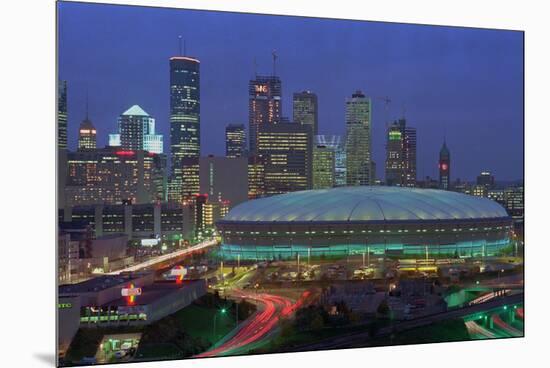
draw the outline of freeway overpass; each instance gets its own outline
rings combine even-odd
[[[515,294],[493,299],[484,303],[476,304],[466,307],[448,310],[444,312],[397,323],[395,325],[382,328],[379,330],[375,337],[385,336],[394,333],[425,326],[435,323],[456,318],[461,318],[473,314],[483,312],[488,312],[509,305],[524,303],[524,292]],[[332,338],[315,343],[294,347],[284,351],[300,351],[321,350],[356,347],[364,347],[366,342],[370,340],[369,331],[358,332]]]
[[[108,273],[110,275],[115,275],[119,274],[123,272],[134,272],[153,268],[166,267],[177,262],[186,256],[190,255],[194,252],[204,250],[217,244],[217,240],[206,240],[202,242],[187,248],[183,249],[173,252],[161,255],[148,260],[126,268]]]

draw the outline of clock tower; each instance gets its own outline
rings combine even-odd
[[[439,185],[440,189],[446,190],[450,190],[450,162],[451,164],[450,157],[450,153],[448,148],[446,145],[445,139],[439,154]]]

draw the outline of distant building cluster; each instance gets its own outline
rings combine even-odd
[[[59,208],[64,221],[77,221],[76,214],[88,211],[94,214],[83,220],[95,228],[92,234],[97,240],[105,233],[122,233],[130,239],[172,239],[177,234],[187,240],[196,239],[214,229],[214,225],[234,206],[247,200],[309,189],[327,189],[335,187],[380,185],[416,188],[439,188],[492,199],[504,206],[518,229],[523,225],[523,183],[499,184],[488,170],[480,173],[475,183],[463,182],[451,176],[451,153],[445,139],[440,150],[438,164],[439,178],[417,178],[417,130],[403,117],[388,124],[385,129],[386,151],[385,162],[380,166],[384,179],[377,177],[372,151],[372,100],[359,89],[343,100],[346,115],[341,118],[346,132],[344,136],[323,134],[319,124],[319,100],[315,91],[305,90],[292,93],[292,120],[283,115],[283,86],[274,66],[272,75],[254,75],[248,82],[248,130],[244,123],[232,122],[225,127],[225,158],[201,154],[201,107],[200,59],[179,54],[168,59],[169,73],[169,152],[164,152],[163,136],[156,133],[156,120],[137,103],[113,119],[114,133],[108,134],[108,145],[98,144],[98,132],[89,116],[86,102],[86,115],[78,129],[78,143],[75,151],[69,150],[67,143],[68,115],[67,101],[70,92],[67,81],[60,81],[58,89]],[[109,221],[118,216],[121,221],[111,226]],[[111,210],[113,218],[105,217]]]

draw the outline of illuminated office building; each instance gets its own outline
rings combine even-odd
[[[445,140],[440,151],[439,158],[439,188],[445,190],[451,190],[450,168],[451,161],[450,152],[446,144]]]
[[[198,192],[198,159],[200,155],[200,61],[196,58],[185,56],[175,56],[170,58],[170,135],[171,165],[172,169],[170,186],[172,199],[178,201],[189,197]],[[189,179],[189,175],[194,176]]]
[[[508,213],[512,218],[514,222],[516,229],[523,229],[524,217],[524,189],[523,185],[510,187],[505,189],[504,194],[505,207]]]
[[[364,95],[361,91],[356,91],[352,96],[346,100],[346,179],[347,186],[369,185],[372,184],[373,178],[371,172],[372,165],[371,152],[371,127],[372,123],[371,116],[371,100]]]
[[[265,167],[263,158],[256,156],[250,156],[248,159],[248,199],[254,199],[262,197],[265,195]]]
[[[281,101],[282,94],[281,81],[278,76],[256,76],[256,78],[249,81],[249,134],[250,154],[253,155],[257,154],[258,139],[258,135],[260,127],[273,124],[281,121],[282,108]]]
[[[405,186],[414,187],[416,184],[416,129],[411,127],[406,127],[406,119],[399,119],[390,126],[387,131],[386,156],[386,162],[385,173],[386,185],[393,186]]]
[[[242,157],[246,156],[246,134],[244,124],[231,124],[226,126],[225,133],[226,157],[231,158],[235,158]]]
[[[58,148],[63,149],[67,149],[67,122],[68,118],[67,111],[67,81],[59,81],[58,87],[57,104],[57,131],[58,135],[57,140]]]
[[[267,195],[277,194],[302,190],[310,189],[312,184],[311,176],[312,164],[312,150],[313,138],[310,127],[295,123],[279,123],[262,126],[258,135],[258,154],[264,158],[265,191]]]
[[[313,150],[313,154],[312,185],[313,189],[325,189],[334,187],[335,181],[335,151],[330,147],[319,145],[314,145]]]
[[[332,149],[335,154],[335,163],[334,182],[334,186],[346,186],[346,157],[345,140],[341,136],[337,135],[316,135],[314,141],[314,145],[318,145],[325,146]]]
[[[87,118],[81,123],[79,128],[78,145],[78,150],[82,150],[95,149],[97,148],[97,133],[95,128],[91,121]]]
[[[488,197],[488,190],[486,186],[477,184],[471,187],[471,194],[475,196],[482,197]]]
[[[476,181],[477,185],[485,186],[487,190],[492,189],[493,189],[495,185],[495,181],[494,177],[491,173],[487,171],[482,171],[484,172],[481,172]]]
[[[163,173],[165,168],[162,156],[142,151],[128,151],[109,147],[104,149],[86,150],[69,153],[67,161],[67,183],[65,189],[67,203],[71,206],[89,204],[117,204],[125,202],[132,203],[148,203],[154,200],[162,199],[164,193],[159,193],[158,187],[162,188]]]
[[[318,106],[317,95],[310,91],[302,91],[304,92],[294,93],[293,96],[293,121],[300,124],[310,126],[314,135],[317,135],[318,131]]]
[[[109,146],[115,147],[119,146],[124,150],[143,150],[158,154],[163,154],[163,136],[155,133],[155,120],[138,105],[134,105],[118,117],[118,134],[109,134]]]

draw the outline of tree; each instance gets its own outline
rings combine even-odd
[[[319,314],[314,315],[310,325],[312,330],[317,331],[323,328],[324,326],[324,321],[322,316],[318,313]]]
[[[389,314],[390,310],[389,306],[386,299],[384,299],[379,305],[376,312],[382,316],[386,316]]]

